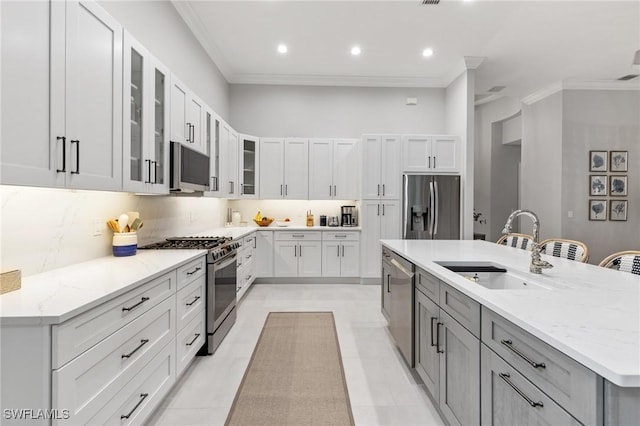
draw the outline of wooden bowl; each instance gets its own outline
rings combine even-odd
[[[273,221],[273,219],[260,220],[260,221],[254,219],[254,222],[260,226],[263,227],[269,226]]]

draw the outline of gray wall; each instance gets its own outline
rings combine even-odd
[[[563,94],[562,196],[562,237],[584,241],[590,248],[590,263],[598,263],[606,256],[614,252],[625,250],[640,250],[640,91],[606,91],[566,90]],[[628,199],[628,218],[627,222],[613,221],[588,221],[589,181],[589,173],[588,160],[589,150],[628,150],[628,172],[619,174],[628,176],[628,197],[605,197],[609,201],[613,199]],[[574,212],[574,218],[568,218],[567,214],[570,210]]]
[[[522,150],[522,208],[536,212],[540,220],[540,239],[562,236],[562,174],[563,170],[562,157],[563,100],[562,93],[558,92],[531,105],[524,105],[522,116],[523,125]],[[522,231],[527,233],[528,227],[525,219],[522,223]]]
[[[358,138],[365,133],[445,133],[445,89],[404,88],[330,87],[308,86],[243,85],[231,85],[230,93],[231,117],[230,123],[236,130],[253,135],[291,137],[297,136],[320,137],[351,137]],[[418,106],[409,106],[405,105],[407,97],[418,97]]]
[[[502,234],[502,230],[509,215],[518,208],[518,169],[521,158],[521,146],[503,145],[504,133],[503,120],[492,124],[493,131],[491,136],[492,140],[491,150],[492,154],[491,181],[491,188],[490,201],[493,220],[490,225],[490,231],[487,237],[490,241],[496,241]],[[515,232],[531,233],[532,225],[528,219],[516,221],[513,228]],[[522,230],[518,227],[523,226]]]
[[[132,0],[130,1],[99,1],[100,5],[110,14],[123,25],[126,30],[166,66],[207,104],[224,119],[229,121],[229,86],[217,67],[196,39],[171,3],[168,1]]]

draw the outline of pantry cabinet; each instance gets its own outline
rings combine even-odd
[[[350,200],[359,198],[359,161],[358,141],[351,139],[309,139],[309,198],[318,200],[329,199]]]
[[[400,135],[364,135],[362,139],[363,162],[362,165],[362,198],[367,199],[375,199],[379,198],[388,199],[401,199],[401,149],[402,143]]]
[[[362,228],[361,237],[361,275],[365,278],[380,278],[381,274],[380,256],[381,250],[380,239],[397,239],[401,238],[400,201],[396,200],[363,200],[361,204],[361,224]]]
[[[422,172],[455,173],[460,171],[460,138],[456,136],[438,135],[405,135],[403,138],[403,159],[402,163],[404,172]]]
[[[122,184],[122,26],[95,3],[74,1],[53,2],[2,2],[2,184],[10,184],[109,190],[119,190]]]
[[[125,33],[123,61],[124,65],[123,86],[124,91],[123,116],[124,129],[123,136],[123,189],[133,192],[151,193],[160,194],[169,192],[168,182],[169,164],[168,134],[167,129],[169,117],[169,71],[126,31]]]
[[[260,180],[260,199],[309,199],[308,181],[309,147],[307,139],[295,138],[260,138],[259,164],[270,166],[261,167],[259,172]]]

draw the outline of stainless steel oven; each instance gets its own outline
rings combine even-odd
[[[206,291],[207,301],[207,322],[207,337],[206,350],[208,354],[213,354],[235,322],[236,318],[236,291],[237,269],[237,252],[234,248],[222,257],[213,260],[211,254],[208,258],[207,271],[207,287]]]

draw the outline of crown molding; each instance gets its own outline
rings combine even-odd
[[[617,90],[621,91],[640,90],[640,79],[627,81],[609,80],[569,80],[561,82],[556,82],[523,98],[521,102],[530,105],[556,93],[563,90]]]
[[[548,86],[525,97],[521,100],[524,104],[529,105],[533,104],[562,90],[563,88],[562,82],[555,82]]]
[[[170,0],[171,3],[203,48],[228,82],[233,78],[234,73],[228,62],[222,52],[215,43],[211,42],[211,38],[206,26],[202,21],[197,13],[193,9],[190,2],[177,0]]]
[[[411,87],[434,88],[444,88],[448,85],[442,79],[417,77],[381,77],[359,76],[334,76],[312,75],[291,75],[269,74],[234,74],[230,80],[231,84],[257,84],[280,85],[335,86],[374,87]]]
[[[500,94],[493,94],[491,95],[483,98],[479,100],[474,102],[474,106],[477,106],[492,102],[504,97],[506,95]]]

